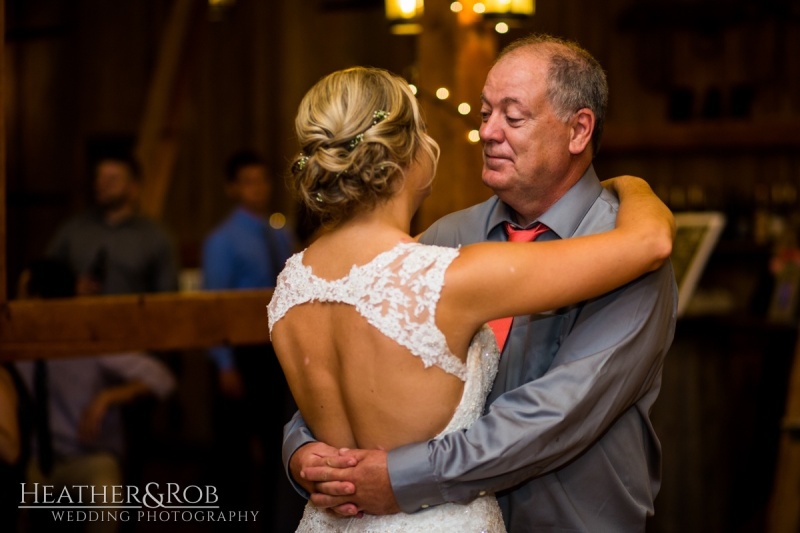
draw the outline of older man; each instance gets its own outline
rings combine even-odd
[[[333,457],[333,449],[313,440],[298,415],[286,428],[284,455],[293,478],[310,492],[316,505],[332,507],[345,514],[360,511],[377,514],[416,511],[445,502],[467,502],[485,493],[497,493],[510,533],[538,531],[643,531],[660,485],[661,451],[648,415],[659,392],[663,359],[673,339],[677,293],[670,264],[662,268],[599,298],[543,314],[515,317],[509,330],[499,331],[501,337],[506,335],[499,372],[484,415],[468,429],[390,451],[354,450]],[[480,132],[484,147],[483,181],[497,195],[485,202],[441,219],[423,234],[421,242],[450,246],[507,239],[507,230],[541,228],[541,240],[567,238],[609,230],[615,225],[618,200],[602,188],[591,164],[599,145],[607,100],[607,84],[602,68],[592,56],[575,44],[537,34],[515,42],[504,49],[488,75],[483,89]],[[537,276],[534,264],[529,275]]]

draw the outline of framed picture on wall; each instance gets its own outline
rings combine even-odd
[[[726,220],[724,214],[719,212],[680,212],[675,214],[677,232],[671,257],[679,293],[677,317],[683,315],[693,295],[703,271],[725,225]]]

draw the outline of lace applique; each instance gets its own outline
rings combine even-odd
[[[367,515],[361,518],[343,518],[315,507],[310,503],[306,506],[303,518],[295,533],[506,533],[501,511],[496,499],[492,495],[474,500],[469,505],[445,504],[434,507],[412,514],[398,514],[381,516]]]
[[[435,312],[443,284],[445,271],[459,253],[457,249],[411,243],[400,243],[391,249],[378,255],[366,265],[353,266],[348,276],[335,280],[325,280],[314,275],[310,267],[303,264],[303,252],[293,255],[280,275],[268,308],[270,335],[275,324],[294,306],[314,301],[350,304],[373,326],[420,358],[426,367],[435,365],[463,380],[466,379],[466,365],[450,351],[443,334],[435,324]]]

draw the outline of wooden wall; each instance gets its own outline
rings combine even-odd
[[[766,390],[779,391],[796,334],[796,322],[773,329],[765,319],[772,287],[768,264],[773,246],[796,230],[800,182],[800,9],[796,0],[765,2],[731,1],[538,0],[536,16],[496,40],[497,47],[531,31],[545,31],[579,41],[599,59],[609,74],[611,98],[604,142],[595,164],[601,176],[629,173],[644,176],[674,209],[716,209],[728,214],[728,225],[703,284],[730,296],[728,307],[711,318],[697,317],[679,324],[679,336],[665,372],[664,390],[655,417],[665,448],[665,477],[651,531],[757,531],[780,419],[780,399],[759,400]],[[236,148],[253,147],[267,155],[273,174],[281,176],[296,151],[292,121],[301,96],[319,77],[335,69],[360,64],[380,66],[411,77],[418,75],[419,58],[458,56],[458,40],[390,35],[379,0],[237,0],[231,9],[196,25],[188,63],[188,95],[179,151],[163,221],[178,242],[185,266],[196,266],[201,239],[231,208],[221,186],[224,157]],[[24,263],[40,254],[59,222],[89,204],[89,158],[107,144],[135,141],[171,2],[163,0],[6,0],[6,34],[3,91],[6,96],[8,277],[9,290]],[[479,147],[464,147],[476,168],[443,164],[427,212],[434,215],[464,206],[490,193],[480,182]],[[423,99],[437,130],[456,136],[471,128],[469,123]],[[757,496],[740,487],[741,463],[752,453],[760,453]],[[274,205],[292,217],[294,206],[282,191]],[[478,93],[465,97],[477,109]],[[724,342],[708,342],[709,335],[724,337]],[[726,336],[735,328],[741,337]]]
[[[800,175],[800,133],[795,126],[800,114],[800,68],[793,58],[800,45],[796,2],[789,0],[762,5],[743,1],[728,2],[724,10],[712,2],[649,2],[649,12],[632,0],[612,0],[607,2],[539,0],[535,17],[497,39],[497,47],[530,31],[545,31],[578,40],[599,59],[608,71],[612,96],[604,144],[596,163],[601,174],[634,173],[645,176],[675,209],[713,208],[728,211],[736,217],[729,229],[744,239],[755,239],[755,207],[788,210],[796,206]],[[266,2],[239,0],[215,20],[206,18],[196,25],[188,62],[189,89],[180,147],[164,217],[192,267],[201,238],[230,208],[220,186],[224,158],[236,148],[253,147],[265,153],[274,174],[281,176],[295,151],[292,122],[296,106],[307,88],[328,71],[356,64],[378,65],[418,79],[419,56],[458,57],[459,42],[390,35],[386,26],[380,1],[307,0]],[[108,143],[135,140],[170,4],[162,0],[78,0],[7,1],[6,98],[7,102],[10,284],[24,262],[39,253],[61,219],[88,205],[88,157]],[[439,168],[445,187],[435,190],[429,209],[440,214],[489,195],[477,172],[460,168],[450,180],[452,163]],[[436,110],[431,102],[422,101],[439,123],[452,122],[443,131],[461,135],[478,122],[475,112],[466,120]],[[274,206],[292,214],[291,201],[280,193]],[[463,197],[452,182],[477,193]],[[477,109],[478,93],[463,97]],[[419,84],[436,83],[431,72]],[[485,65],[472,75],[481,79]]]
[[[109,145],[134,142],[140,126],[147,93],[171,3],[161,0],[77,1],[49,0],[7,1],[7,56],[8,170],[9,285],[27,261],[39,254],[62,219],[90,204],[88,161],[93,153]],[[256,148],[268,158],[272,172],[280,178],[297,149],[293,139],[293,118],[301,96],[318,78],[334,69],[360,64],[380,66],[400,72],[414,63],[415,40],[388,34],[381,5],[355,7],[315,1],[264,2],[253,0],[240,0],[214,20],[204,19],[195,27],[188,62],[189,89],[181,143],[163,220],[181,248],[185,266],[196,266],[198,247],[205,235],[232,207],[222,190],[224,158],[239,148]],[[279,187],[274,207],[292,213],[293,206]]]

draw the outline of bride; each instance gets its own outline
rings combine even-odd
[[[673,216],[641,179],[627,177],[606,182],[621,198],[616,230],[597,235],[540,243],[482,243],[455,249],[418,244],[409,234],[412,216],[429,192],[438,161],[439,147],[427,134],[415,97],[404,80],[383,70],[359,67],[331,73],[316,84],[301,101],[295,125],[302,152],[292,166],[290,183],[308,210],[316,215],[325,228],[313,244],[287,261],[269,305],[269,324],[276,353],[303,418],[316,437],[338,448],[379,448],[387,450],[465,428],[480,415],[497,368],[498,351],[487,320],[548,310],[604,293],[658,267],[671,254]],[[382,516],[342,517],[307,504],[298,532],[359,531],[477,531],[504,532],[503,520],[495,498],[489,494],[467,505],[445,504],[412,514]]]

